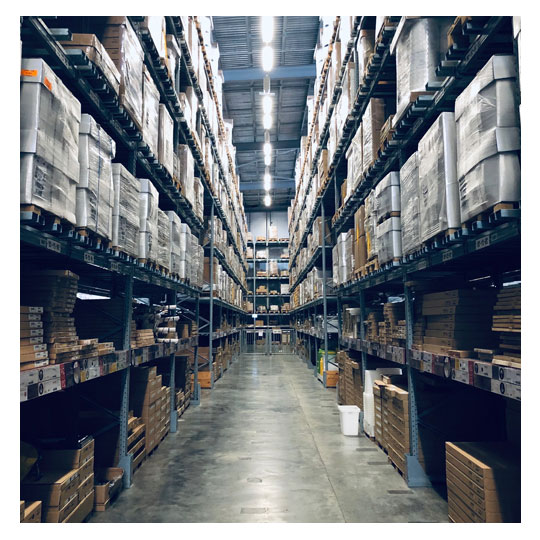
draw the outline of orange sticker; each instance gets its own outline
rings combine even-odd
[[[47,88],[51,91],[52,91],[52,85],[51,83],[47,77],[44,78],[44,83]]]
[[[33,77],[37,77],[38,73],[38,71],[36,70],[21,70],[21,76]]]

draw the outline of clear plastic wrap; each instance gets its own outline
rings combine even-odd
[[[159,143],[159,136],[160,114],[159,104],[160,96],[159,92],[148,69],[144,65],[143,74],[143,119],[142,134],[144,142],[146,142],[154,156],[158,157]]]
[[[362,145],[363,149],[362,158],[362,169],[364,173],[367,172],[377,157],[378,149],[380,145],[380,132],[385,120],[385,113],[384,100],[377,98],[371,98],[362,117]]]
[[[379,264],[384,264],[393,260],[401,258],[402,253],[401,232],[401,223],[399,217],[392,217],[385,220],[377,226],[376,230],[377,242],[377,252]]]
[[[198,177],[194,177],[194,212],[197,217],[203,222],[204,216],[204,190],[203,185],[201,181]]]
[[[171,264],[171,252],[170,229],[170,225],[169,218],[166,212],[163,211],[158,208],[157,212],[158,214],[158,244],[157,263],[167,270],[170,270]]]
[[[165,17],[163,16],[145,16],[140,27],[148,29],[159,55],[162,58],[167,62],[166,29]]]
[[[461,225],[457,168],[456,131],[454,113],[442,112],[420,141],[418,145],[419,181],[420,207],[420,241],[424,242],[449,228],[457,228]]]
[[[102,42],[109,55],[121,74],[120,95],[121,104],[127,111],[138,128],[142,130],[143,104],[143,76],[144,54],[141,44],[127,17],[107,17],[107,25],[104,32]]]
[[[378,221],[380,221],[392,213],[400,212],[401,204],[400,196],[399,173],[397,172],[391,172],[379,182],[375,188],[375,208],[377,215]]]
[[[514,57],[509,55],[494,55],[479,72],[475,78],[456,100],[457,162],[462,220],[466,221],[500,202],[514,202],[520,200],[520,166],[517,152],[520,148],[520,134],[518,112],[516,97],[516,70]]]
[[[193,156],[188,145],[178,145],[177,153],[179,160],[179,179],[182,189],[182,193],[187,200],[194,206],[194,200],[195,196],[194,191],[194,163]]]
[[[365,214],[364,225],[366,242],[366,246],[368,261],[377,256],[378,251],[378,247],[376,233],[377,216],[374,205],[374,192],[372,190],[365,200]]]
[[[174,174],[174,152],[173,148],[174,128],[174,124],[172,119],[169,114],[165,105],[159,103],[159,124],[158,147],[158,159],[172,177]]]
[[[361,122],[355,134],[347,151],[346,157],[347,159],[347,178],[351,180],[351,185],[353,190],[360,182],[363,174],[363,152],[362,129],[362,125]]]
[[[21,63],[20,110],[20,150],[21,154],[20,171],[20,204],[34,204],[74,224],[76,220],[76,187],[79,181],[78,143],[81,105],[42,59],[23,59]]]
[[[167,34],[166,39],[168,62],[169,71],[173,84],[174,88],[178,96],[181,82],[180,76],[181,68],[181,49],[177,41],[175,36]]]
[[[122,164],[112,163],[112,169],[114,194],[113,215],[113,231],[112,236],[113,246],[132,257],[136,258],[138,255],[138,247],[140,223],[139,209],[140,199],[140,183]]]
[[[112,239],[112,214],[114,199],[114,194],[112,176],[112,160],[115,156],[116,146],[114,141],[96,122],[93,117],[85,113],[81,117],[79,136],[79,158],[80,168],[79,183],[76,196],[76,226],[87,228],[108,239]]]
[[[95,35],[91,34],[72,33],[72,40],[59,42],[64,49],[80,49],[85,53],[88,59],[95,64],[99,68],[106,79],[117,95],[120,93],[121,75],[105,48]]]
[[[400,173],[401,208],[402,250],[404,256],[417,250],[420,244],[420,207],[419,186],[418,167],[417,152],[414,152],[402,167]]]
[[[373,29],[362,29],[357,41],[358,63],[359,61],[358,70],[358,78],[360,82],[362,81],[368,62],[374,51],[375,34]]]
[[[417,18],[407,18],[397,41],[395,50],[396,62],[397,100],[396,112],[393,122],[395,126],[406,110],[415,92],[425,92],[428,81],[440,80],[436,77],[435,72],[447,49],[446,34],[455,17],[419,17]]]
[[[150,180],[144,179],[140,179],[140,183],[141,189],[139,197],[140,238],[139,247],[139,258],[150,259],[156,262],[158,253],[158,207],[159,195],[157,190],[153,185]]]

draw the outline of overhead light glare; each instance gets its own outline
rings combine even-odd
[[[263,113],[266,114],[270,114],[272,111],[273,106],[273,102],[271,96],[267,95],[264,95],[263,98],[262,102],[263,108]]]
[[[267,192],[268,191],[271,189],[271,175],[267,173],[267,174],[264,175],[264,188]]]
[[[272,151],[272,147],[270,143],[264,143],[263,148],[264,157],[265,156],[270,156]]]
[[[269,43],[272,41],[274,30],[274,16],[261,16],[261,31],[262,41],[265,43]]]
[[[271,164],[271,156],[269,155],[265,155],[264,158],[264,162],[265,166],[270,166]]]
[[[270,206],[272,202],[271,197],[269,194],[266,194],[264,198],[264,203],[266,207],[268,207]]]
[[[266,131],[267,130],[271,129],[273,122],[272,116],[269,114],[264,114],[263,117],[263,127]]]
[[[267,45],[262,49],[262,65],[263,69],[265,72],[269,72],[272,70],[273,66],[273,58],[274,52],[272,47]]]

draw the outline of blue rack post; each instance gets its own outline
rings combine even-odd
[[[199,330],[200,326],[199,321],[199,301],[200,299],[198,294],[196,300],[196,305],[195,318],[197,326],[197,338],[195,342],[194,353],[194,380],[192,392],[191,404],[196,405],[200,405],[201,393],[200,385],[198,381],[198,366]]]
[[[214,231],[215,217],[214,210],[215,204],[212,197],[210,220],[210,256],[209,260],[210,268],[210,283],[209,290],[210,288],[209,307],[209,343],[208,362],[210,375],[211,387],[212,389],[214,380],[213,373],[213,303],[213,294],[214,270],[213,266],[214,258]]]
[[[176,355],[174,351],[169,357],[170,365],[170,433],[177,433],[177,427],[178,415],[175,402],[176,388],[175,384],[176,382],[175,376],[176,368]],[[176,293],[167,293],[167,305],[175,305],[176,309]]]

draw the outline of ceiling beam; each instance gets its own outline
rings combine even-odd
[[[264,183],[259,181],[260,182],[240,182],[240,191],[244,192],[247,191],[256,191],[264,189]],[[283,181],[273,179],[272,183],[272,190],[287,189],[295,189],[295,180]]]
[[[316,66],[314,62],[313,64],[293,66],[276,66],[271,72],[271,76],[273,80],[279,79],[304,78],[316,78]],[[236,81],[263,81],[265,73],[261,68],[229,69],[223,70],[223,72],[225,83]]]
[[[292,140],[283,140],[279,141],[271,142],[272,148],[274,150],[289,149],[293,149],[300,148],[300,139],[294,139]],[[234,145],[236,148],[236,152],[263,151],[263,142],[250,142],[248,143],[235,143]]]

